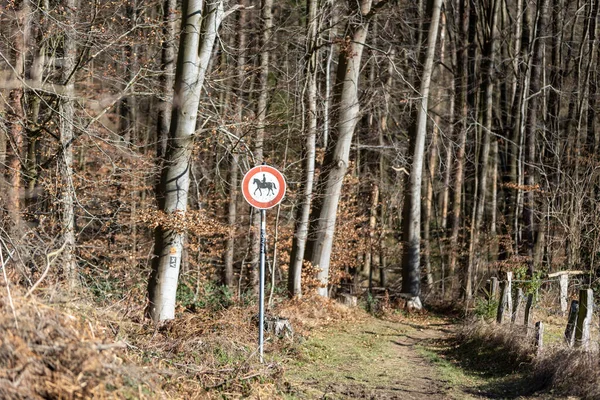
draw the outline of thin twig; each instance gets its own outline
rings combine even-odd
[[[9,282],[8,277],[6,273],[6,266],[4,260],[2,249],[0,246],[0,261],[3,273],[4,279],[6,283],[7,293],[9,301],[9,304],[15,320],[15,326],[17,330],[18,328],[19,330],[17,317],[13,301],[11,294]]]
[[[29,297],[32,293],[48,274],[50,267],[58,257],[58,255],[65,249],[67,241],[65,241],[62,246],[58,249],[50,253],[46,254],[46,267],[41,277],[36,282],[29,290],[26,294],[25,298]],[[54,257],[51,261],[50,258],[52,256]]]

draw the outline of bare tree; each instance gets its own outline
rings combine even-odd
[[[61,197],[62,207],[62,225],[63,239],[66,245],[64,252],[64,270],[66,279],[70,288],[79,287],[79,277],[74,253],[75,249],[75,190],[73,184],[73,148],[75,116],[74,108],[75,98],[75,84],[74,86],[76,67],[76,39],[74,30],[67,30],[64,35],[63,46],[64,57],[61,76],[64,87],[64,94],[60,104],[61,120],[60,141],[62,149],[60,166],[62,182],[62,192]],[[76,17],[76,0],[65,0],[65,8],[71,12],[72,18]],[[71,27],[75,21],[71,21]]]
[[[359,115],[358,86],[362,53],[368,32],[370,20],[378,9],[386,3],[382,0],[374,6],[372,0],[361,0],[360,3],[350,2],[351,14],[347,29],[349,40],[341,50],[338,65],[333,106],[336,114],[334,118],[338,125],[332,130],[326,153],[311,215],[311,220],[305,258],[320,269],[318,276],[321,283],[318,293],[323,297],[328,297],[329,268],[339,200],[344,177],[348,167],[350,147]]]
[[[183,217],[187,209],[188,193],[190,181],[189,174],[191,156],[199,102],[204,81],[218,29],[224,17],[223,1],[204,2],[200,0],[188,0],[183,5],[182,30],[176,68],[174,97],[170,128],[165,161],[161,174],[161,180],[158,193],[159,209],[174,218]],[[152,265],[152,272],[148,285],[149,308],[148,313],[155,322],[174,318],[176,292],[181,261],[185,232],[168,227],[158,226],[155,232],[154,258]]]
[[[484,30],[484,38],[485,38],[483,55],[484,83],[484,90],[482,102],[483,106],[483,120],[482,125],[479,174],[477,184],[478,192],[477,192],[475,216],[471,226],[471,237],[469,249],[469,259],[465,279],[465,295],[468,300],[472,297],[473,281],[479,259],[479,244],[486,202],[486,195],[488,190],[487,183],[489,172],[489,160],[491,141],[493,102],[494,74],[495,41],[496,33],[496,18],[499,1],[493,0],[489,6],[489,10],[483,13],[488,16]]]
[[[402,266],[402,293],[408,296],[408,304],[409,308],[421,309],[420,290],[421,273],[420,262],[421,220],[421,193],[425,143],[427,132],[428,106],[429,93],[438,32],[442,0],[434,0],[431,9],[431,18],[427,42],[427,48],[423,70],[421,77],[420,94],[421,98],[418,106],[417,119],[410,140],[411,166],[409,180],[407,185],[403,210],[403,226],[402,239],[403,243]]]
[[[264,157],[264,147],[265,125],[267,114],[267,103],[269,95],[269,85],[268,80],[270,52],[272,29],[272,14],[273,0],[262,0],[261,8],[262,32],[260,44],[262,48],[260,52],[260,61],[258,81],[259,87],[259,95],[257,103],[256,118],[257,127],[254,139],[254,160],[256,165],[263,163]],[[251,240],[251,260],[252,282],[254,293],[258,293],[259,278],[260,236],[260,212],[253,212],[253,234]]]
[[[298,209],[295,231],[290,259],[290,264],[288,278],[288,292],[291,297],[302,295],[301,280],[301,275],[305,249],[307,240],[309,224],[309,218],[312,199],[315,168],[317,122],[317,63],[318,59],[317,40],[318,23],[317,12],[318,4],[317,0],[309,0],[307,14],[306,62],[305,74],[306,78],[305,97],[307,111],[306,136],[303,152],[305,165],[303,170],[304,176],[302,183],[302,191],[301,205]]]
[[[160,96],[158,103],[157,124],[157,158],[160,163],[166,152],[171,115],[171,110],[169,102],[172,98],[174,79],[175,47],[175,36],[176,24],[175,15],[177,4],[176,0],[164,0],[162,4],[162,27],[163,37],[161,53],[161,74],[159,80],[161,85]]]

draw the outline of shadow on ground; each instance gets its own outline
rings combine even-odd
[[[454,337],[435,340],[431,340],[426,346],[440,357],[457,366],[468,376],[477,377],[482,379],[474,379],[475,382],[485,382],[462,388],[464,392],[479,397],[497,399],[514,399],[541,396],[547,387],[547,382],[531,373],[530,360],[523,357],[516,357],[506,349],[496,343],[477,340],[466,341],[461,343]]]

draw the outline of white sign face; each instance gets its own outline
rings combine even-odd
[[[244,177],[242,183],[242,190],[244,197],[248,203],[257,208],[262,209],[268,209],[278,204],[284,196],[286,189],[286,185],[284,177],[279,171],[272,167],[263,165],[252,168]]]

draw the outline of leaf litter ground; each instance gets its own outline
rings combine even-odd
[[[92,302],[26,298],[13,291],[14,315],[6,292],[2,291],[0,298],[0,399],[179,399],[244,398],[267,399],[348,399],[415,399],[522,398],[529,384],[527,375],[512,371],[485,375],[468,364],[454,342],[454,324],[448,319],[427,315],[392,314],[382,318],[376,318],[358,309],[349,309],[330,300],[309,299],[282,302],[272,313],[290,319],[296,332],[293,340],[268,338],[265,364],[258,364],[256,354],[256,328],[252,318],[256,310],[251,306],[234,306],[218,311],[180,312],[177,320],[157,327],[143,319],[143,303],[137,299],[102,309]],[[553,398],[543,395],[535,398]]]

